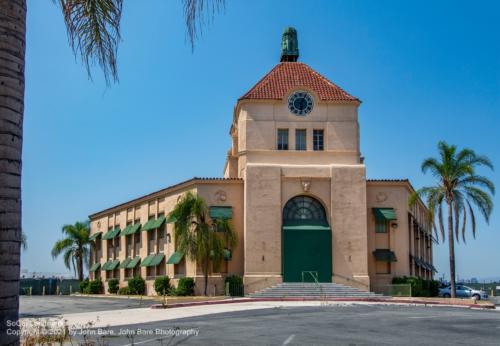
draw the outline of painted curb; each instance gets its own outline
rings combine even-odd
[[[471,304],[454,304],[442,302],[419,300],[382,299],[372,298],[333,298],[324,300],[313,297],[298,297],[294,298],[250,298],[232,299],[217,301],[191,302],[185,303],[180,303],[164,306],[161,304],[155,304],[151,305],[150,309],[165,309],[198,306],[222,304],[231,304],[253,302],[266,302],[301,301],[350,302],[367,302],[376,303],[397,304],[416,305],[435,306],[456,307],[482,309],[496,309],[495,305]]]

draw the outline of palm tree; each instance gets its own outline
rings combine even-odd
[[[478,155],[471,149],[464,149],[458,152],[456,147],[442,141],[438,143],[439,158],[429,158],[423,161],[421,168],[424,174],[430,172],[436,180],[436,185],[421,188],[410,196],[410,206],[414,205],[419,197],[425,198],[430,212],[430,220],[438,237],[438,229],[435,222],[436,214],[442,239],[445,239],[444,215],[443,206],[447,207],[447,233],[449,249],[451,297],[456,297],[455,282],[455,256],[454,251],[455,241],[459,241],[460,232],[464,243],[467,224],[469,217],[473,238],[476,234],[476,217],[473,206],[480,212],[488,224],[493,207],[492,196],[495,192],[494,184],[487,178],[476,173],[477,168],[483,166],[493,169],[492,163],[486,156]]]
[[[0,216],[0,288],[0,311],[6,320],[18,321],[21,230],[21,165],[23,134],[25,75],[26,15],[26,0],[0,0],[0,147],[0,196],[3,212]],[[64,16],[70,45],[76,55],[81,57],[90,77],[90,66],[96,63],[102,69],[107,84],[111,80],[118,82],[118,72],[116,60],[118,44],[120,43],[120,23],[123,0],[58,0]],[[202,26],[224,7],[224,0],[183,0],[188,37],[192,46],[197,38]],[[0,327],[0,339],[7,344],[19,344],[19,337],[15,335],[6,335],[4,327]]]
[[[51,254],[54,259],[63,253],[64,264],[69,269],[73,269],[77,275],[79,281],[83,281],[84,277],[83,271],[84,265],[88,266],[89,261],[91,241],[89,240],[90,232],[89,221],[84,222],[77,222],[73,225],[64,225],[62,228],[62,233],[66,236],[54,244]]]
[[[188,191],[181,199],[169,215],[169,218],[175,219],[174,228],[174,232],[176,249],[184,254],[191,260],[200,263],[204,274],[204,295],[207,295],[209,269],[211,262],[216,269],[223,260],[225,249],[232,250],[236,244],[236,235],[230,220],[218,219],[209,224],[208,209],[204,200],[200,197]]]

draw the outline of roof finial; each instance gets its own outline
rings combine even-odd
[[[297,31],[292,27],[286,27],[282,35],[281,53],[281,57],[280,62],[296,62],[299,56],[298,42],[297,37]]]

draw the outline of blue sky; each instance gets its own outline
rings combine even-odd
[[[300,59],[363,101],[360,108],[361,144],[369,178],[409,178],[416,188],[431,183],[431,177],[422,175],[419,167],[423,158],[436,155],[436,144],[440,139],[487,154],[500,170],[499,134],[500,130],[500,43],[499,39],[500,3],[487,2],[381,1],[228,1],[225,11],[204,32],[193,52],[186,40],[181,1],[125,1],[122,28],[123,41],[119,49],[120,83],[107,89],[97,68],[93,82],[88,80],[85,70],[69,49],[63,20],[59,10],[50,0],[32,0],[28,2],[25,130],[23,161],[23,225],[30,246],[22,258],[22,268],[34,271],[66,273],[62,260],[53,261],[50,255],[51,246],[59,238],[61,225],[84,219],[91,213],[195,176],[221,176],[226,152],[230,145],[228,131],[235,101],[278,62],[281,33],[285,26],[294,26],[299,32]],[[500,250],[500,198],[495,196],[496,207],[489,226],[481,222],[477,239],[457,247],[457,269],[460,277],[499,277]],[[440,275],[448,273],[447,244],[435,246],[435,263]],[[500,188],[499,174],[484,171]]]

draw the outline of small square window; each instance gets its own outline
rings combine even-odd
[[[277,144],[277,150],[288,150],[288,139],[289,135],[288,133],[288,129],[278,129]]]
[[[317,129],[313,130],[313,150],[318,151],[323,151],[324,149],[324,130],[322,129]]]
[[[387,233],[388,226],[388,222],[386,221],[382,221],[376,220],[375,227],[375,232],[378,233]]]
[[[307,150],[307,143],[306,139],[307,137],[306,133],[306,129],[296,129],[295,148],[297,150],[303,151]]]

